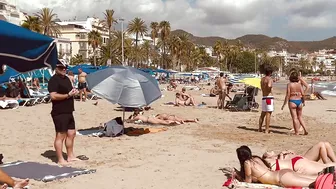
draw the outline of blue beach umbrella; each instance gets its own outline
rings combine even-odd
[[[57,62],[57,51],[56,44],[55,40],[47,36],[37,33],[33,32],[29,30],[4,21],[0,20],[0,74],[4,73],[4,64],[14,69],[19,72],[25,72],[45,67],[49,67],[54,69]]]

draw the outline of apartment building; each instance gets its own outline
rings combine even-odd
[[[22,24],[25,19],[25,15],[27,15],[27,14],[23,12],[18,8],[14,5],[5,0],[0,0],[0,20],[3,20],[19,26]]]
[[[69,39],[71,45],[70,46],[70,54],[71,56],[75,56],[77,54],[81,54],[84,59],[88,59],[89,57],[93,55],[93,50],[88,41],[88,35],[91,31],[95,30],[99,32],[101,35],[103,44],[106,44],[108,40],[108,31],[101,26],[100,24],[100,20],[96,18],[87,18],[87,20],[81,21],[76,20],[70,21],[61,21],[56,23],[60,25],[60,27],[61,37]]]

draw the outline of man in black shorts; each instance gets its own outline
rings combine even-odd
[[[74,106],[74,101],[73,96],[79,92],[75,89],[73,89],[72,84],[70,80],[66,75],[66,65],[59,61],[56,66],[55,75],[50,78],[48,85],[48,91],[49,91],[52,103],[52,108],[51,115],[55,126],[56,134],[54,145],[58,161],[58,164],[65,165],[69,162],[74,161],[80,160],[74,156],[73,149],[74,139],[76,134],[75,125],[75,121],[73,116]],[[66,148],[68,157],[67,161],[64,159],[62,149],[64,140]]]

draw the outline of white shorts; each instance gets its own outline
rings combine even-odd
[[[263,96],[262,99],[262,111],[265,112],[273,112],[274,110],[274,97],[272,96]]]

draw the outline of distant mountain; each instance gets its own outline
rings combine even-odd
[[[294,53],[305,52],[312,52],[317,51],[321,49],[336,49],[336,36],[324,40],[318,41],[288,41],[284,39],[277,37],[271,37],[264,35],[245,35],[241,37],[234,39],[227,39],[220,37],[210,36],[212,37],[199,37],[187,32],[183,30],[175,30],[170,33],[177,35],[186,34],[190,36],[191,41],[196,44],[208,46],[213,46],[217,40],[224,41],[228,40],[229,44],[233,44],[240,40],[244,45],[248,47],[262,49],[267,50],[271,50],[271,49],[279,51],[280,50],[285,49],[290,52]]]

